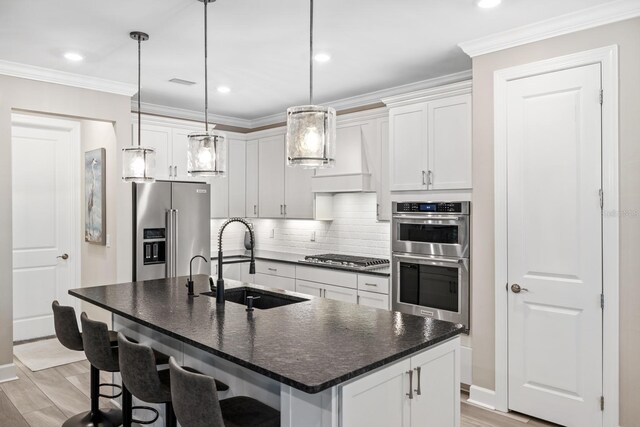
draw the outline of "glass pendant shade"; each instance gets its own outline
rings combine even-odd
[[[188,172],[191,176],[211,176],[222,177],[226,176],[227,170],[227,143],[225,134],[207,132],[189,134],[187,166]]]
[[[123,181],[128,182],[154,182],[155,178],[156,154],[154,149],[137,146],[122,148],[123,161],[122,176]]]
[[[297,166],[305,168],[332,168],[335,164],[336,118],[336,112],[334,108],[312,105],[291,107],[287,109],[287,128],[286,139],[287,161],[289,166]]]

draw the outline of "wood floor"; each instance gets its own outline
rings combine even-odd
[[[47,427],[60,426],[68,417],[89,410],[89,365],[87,361],[78,362],[37,372],[32,372],[15,358],[18,380],[0,384],[0,423],[2,427]],[[461,409],[462,414],[461,427],[530,427],[553,426],[552,424],[530,419],[526,417],[497,414],[465,403],[466,397],[463,393]],[[101,399],[101,407],[111,407],[108,399]],[[109,382],[109,374],[103,374],[102,382]]]

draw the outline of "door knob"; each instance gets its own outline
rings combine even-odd
[[[61,255],[56,257],[56,258],[60,258],[64,260],[67,260],[69,257],[69,255],[65,253]]]
[[[516,284],[512,284],[511,287],[512,292],[517,293],[524,292],[528,292],[528,289],[526,288],[522,288],[520,285]]]

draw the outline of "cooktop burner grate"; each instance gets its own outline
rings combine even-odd
[[[356,256],[337,254],[321,254],[315,255],[305,256],[305,260],[300,262],[319,264],[325,264],[340,267],[354,268],[363,269],[384,267],[389,264],[389,260],[385,259],[368,257]]]

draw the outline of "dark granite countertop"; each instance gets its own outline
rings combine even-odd
[[[72,295],[114,313],[307,393],[316,393],[456,336],[464,330],[462,325],[401,313],[367,307],[285,291],[277,292],[309,299],[306,301],[267,310],[256,310],[250,314],[245,311],[245,306],[227,301],[222,310],[217,307],[215,298],[206,296],[187,298],[186,277],[173,278],[75,289],[68,292]],[[208,275],[194,276],[196,294],[209,290]],[[228,288],[248,285],[241,282],[225,279]],[[274,290],[252,284],[253,288]]]
[[[259,260],[264,260],[282,262],[304,266],[333,269],[354,272],[362,274],[368,274],[389,277],[391,273],[391,266],[386,266],[368,270],[362,270],[346,267],[338,267],[330,265],[298,263],[303,260],[305,255],[291,253],[257,250],[254,254],[255,258]],[[242,250],[232,250],[223,252],[223,259],[231,261],[235,258],[245,258],[250,256],[250,252]],[[211,260],[217,260],[217,254],[211,256]]]

